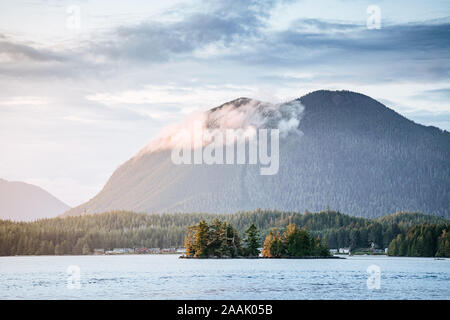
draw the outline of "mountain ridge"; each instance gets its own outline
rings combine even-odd
[[[9,219],[19,221],[30,221],[45,218],[51,218],[63,213],[69,209],[70,207],[41,187],[31,184],[19,181],[10,181],[0,178],[0,219]]]

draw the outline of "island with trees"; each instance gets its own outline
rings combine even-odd
[[[306,228],[300,229],[295,223],[290,223],[285,230],[280,230],[276,228],[271,229],[265,238],[260,257],[260,252],[259,248],[261,239],[257,227],[253,224],[246,230],[244,239],[241,239],[236,229],[229,223],[215,218],[212,223],[208,224],[205,220],[201,220],[198,224],[187,227],[187,232],[185,240],[185,245],[186,253],[180,258],[289,258],[338,258],[331,255],[326,242],[321,240],[319,235],[316,239],[308,232]]]

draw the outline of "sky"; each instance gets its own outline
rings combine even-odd
[[[425,125],[431,125],[450,131],[450,1],[284,1],[280,0],[260,1],[178,1],[111,1],[18,0],[0,2],[0,178],[39,185],[72,207],[83,203],[99,192],[115,169],[134,155],[155,137],[163,127],[181,120],[194,111],[208,109],[239,97],[247,97],[275,103],[297,98],[309,92],[320,89],[356,91],[368,95],[412,120]]]

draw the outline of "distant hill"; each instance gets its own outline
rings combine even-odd
[[[54,217],[70,209],[70,207],[40,187],[26,183],[13,181],[13,182],[0,179],[0,219],[10,219],[16,221],[30,221],[43,218],[49,218]]]
[[[260,128],[284,128],[295,125],[280,142],[280,166],[278,174],[270,176],[261,176],[257,165],[173,165],[167,143],[178,137],[176,131],[162,136],[117,169],[98,195],[89,201],[68,211],[65,215],[76,215],[86,213],[99,213],[112,210],[127,210],[150,213],[173,212],[200,212],[225,213],[262,208],[290,211],[320,211],[327,207],[359,217],[378,217],[391,213],[401,211],[421,212],[450,217],[450,133],[435,127],[426,127],[409,120],[375,100],[362,94],[346,91],[328,91],[323,90],[313,92],[293,101],[275,106],[247,98],[240,98],[207,111],[203,114],[204,124],[209,128],[227,129],[232,121],[232,127],[252,124]],[[188,120],[177,129],[187,128],[191,125]]]

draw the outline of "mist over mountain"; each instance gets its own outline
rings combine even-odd
[[[31,221],[43,218],[51,218],[63,213],[69,209],[70,207],[40,187],[22,182],[12,181],[7,181],[0,178],[0,219],[10,219],[16,221]]]
[[[113,210],[129,210],[148,213],[171,212],[197,212],[228,213],[259,208],[295,211],[319,211],[327,207],[355,216],[376,217],[399,211],[417,211],[450,217],[450,133],[435,127],[428,127],[414,123],[373,99],[362,94],[346,91],[328,91],[322,90],[313,92],[293,101],[276,105],[245,98],[235,100],[205,112],[196,114],[182,122],[163,130],[161,135],[115,171],[100,193],[89,201],[68,211],[64,215],[76,215],[86,213],[97,213]],[[259,128],[280,128],[279,172],[274,175],[260,175],[259,165],[174,165],[171,159],[171,147],[186,137],[180,134],[182,129],[192,130],[192,124],[198,120],[206,128],[241,128],[245,130]]]

